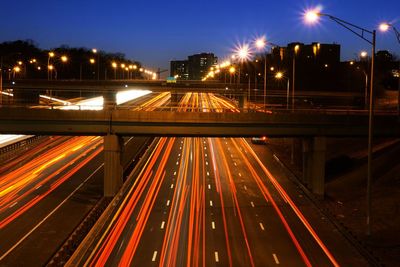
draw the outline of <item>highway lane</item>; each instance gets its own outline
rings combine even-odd
[[[244,139],[226,139],[194,138],[160,138],[153,155],[137,180],[123,199],[114,217],[107,223],[105,232],[92,245],[96,249],[88,248],[87,258],[89,265],[104,264],[108,266],[156,266],[267,266],[279,263],[285,266],[334,266],[336,262],[328,250],[324,251],[318,243],[318,236],[310,233],[294,212],[283,196],[283,188],[277,189],[262,170],[264,165],[256,166],[257,158],[250,155],[249,147]],[[246,160],[253,161],[251,165],[237,163]]]
[[[115,202],[116,209],[102,223],[82,245],[69,263],[73,265],[141,266],[268,266],[280,264],[287,266],[339,266],[335,258],[294,202],[244,139],[180,138],[159,138],[152,153],[138,175],[135,181],[131,180],[122,198]],[[180,112],[202,109],[206,112],[213,110],[218,112],[219,107],[229,108],[229,102],[212,94],[192,94],[188,93],[182,99]],[[232,105],[232,112],[236,111]]]

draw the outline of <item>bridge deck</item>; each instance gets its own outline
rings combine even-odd
[[[259,112],[237,113],[218,113],[159,111],[104,110],[98,111],[60,110],[16,108],[0,108],[0,133],[7,134],[61,135],[104,135],[108,133],[113,133],[121,135],[178,136],[259,136],[266,135],[271,137],[276,136],[325,136],[329,137],[360,136],[367,136],[368,122],[367,114],[332,113],[300,112],[293,113],[275,112],[268,114]],[[374,136],[400,137],[400,124],[396,115],[377,115],[375,117]]]

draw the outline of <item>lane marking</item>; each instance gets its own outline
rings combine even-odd
[[[206,160],[206,165],[208,165],[208,162]]]
[[[215,229],[215,224],[213,220],[212,223],[212,229]]]
[[[177,165],[180,163],[177,161],[176,164]]]
[[[10,208],[14,207],[18,202],[19,201],[15,202],[11,205],[8,207]]]
[[[208,171],[207,172],[207,176],[209,176],[210,175]]]
[[[81,185],[80,185],[72,192],[55,208],[44,218],[34,227],[26,234],[13,246],[5,253],[0,257],[0,261],[1,261],[6,257],[27,238],[39,227],[50,217],[76,193],[81,187]],[[89,179],[93,177],[96,172],[104,166],[104,162],[88,177],[85,179],[83,183],[86,183]]]
[[[276,264],[280,264],[279,260],[276,254],[274,253],[272,254]]]
[[[212,208],[213,204],[212,200],[210,200],[210,201],[210,205]]]
[[[252,207],[254,208],[255,206],[253,202],[250,202]]]
[[[169,206],[170,204],[170,200],[167,200],[166,206]]]
[[[40,188],[42,185],[41,183],[40,185],[39,185],[36,187],[35,188],[36,190]]]
[[[207,157],[207,153],[205,153],[205,157]]]
[[[219,256],[217,251],[214,252],[215,257],[215,261],[218,262],[219,262]]]
[[[159,228],[164,229],[165,221],[162,221],[161,226],[161,227]]]
[[[236,162],[234,162],[234,165],[237,166]]]
[[[174,177],[176,174],[176,170],[174,173]]]
[[[208,184],[208,189],[211,190],[211,186],[212,185]]]
[[[175,184],[171,184],[170,188],[173,189],[174,185]]]
[[[260,222],[259,224],[261,229],[264,231],[265,229],[262,223]]]
[[[242,175],[240,172],[239,174],[240,178]]]
[[[152,259],[152,261],[153,263],[156,259],[157,255],[157,251],[154,251]]]
[[[244,184],[244,189],[247,190],[247,186],[245,185]]]

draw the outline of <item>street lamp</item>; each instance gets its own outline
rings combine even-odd
[[[51,51],[48,53],[48,65],[47,63],[48,69],[48,80],[50,80],[51,74],[51,69],[49,68],[50,64],[50,58],[53,58],[55,55],[55,53]]]
[[[264,53],[264,79],[263,84],[264,90],[263,95],[263,102],[264,110],[266,110],[266,93],[267,69],[267,62],[266,64],[267,58],[266,53]],[[264,36],[255,41],[255,45],[258,50],[265,50],[267,43]]]
[[[364,108],[366,109],[368,105],[368,75],[367,73],[363,68],[362,71],[365,76],[365,84],[364,101]],[[363,59],[367,59],[368,55],[368,52],[364,51],[361,51],[360,54],[360,58]],[[359,70],[359,67],[358,68]]]
[[[100,78],[100,53],[97,52],[99,51],[95,48],[92,49],[93,54],[97,54],[97,80],[101,79]]]
[[[117,63],[116,62],[112,62],[112,66],[114,70],[114,79],[116,80],[117,79],[116,75]]]
[[[300,48],[300,47],[297,43],[294,48],[293,60],[292,65],[292,111],[294,111],[295,103],[295,74],[296,60],[296,56]]]
[[[321,16],[327,17],[335,22],[353,33],[368,43],[372,46],[371,57],[371,65],[370,84],[369,115],[368,138],[368,156],[367,179],[367,216],[366,220],[367,228],[367,235],[370,235],[371,231],[370,219],[371,215],[371,192],[372,170],[372,146],[373,124],[373,114],[374,112],[373,100],[374,67],[375,54],[376,40],[376,30],[371,31],[328,14],[320,13],[321,9],[313,9],[315,10],[310,10],[305,13],[305,21],[309,23],[314,23],[318,21]],[[371,35],[371,39],[366,39],[365,34]]]
[[[289,109],[289,92],[290,82],[288,76],[287,78],[287,85],[286,102],[286,109]],[[284,76],[283,72],[278,72],[275,74],[275,78],[279,80],[283,78],[284,78]]]
[[[396,36],[397,40],[399,43],[400,45],[400,33],[393,24],[388,23],[384,22],[379,25],[379,30],[382,32],[386,32],[391,28],[392,28]],[[399,65],[398,76],[399,74],[398,81],[398,103],[397,107],[398,111],[398,115],[400,118],[400,59],[399,61]]]

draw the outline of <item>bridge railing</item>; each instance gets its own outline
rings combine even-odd
[[[150,112],[154,111],[161,112],[159,111],[172,112],[190,112],[199,113],[214,112],[227,113],[231,112],[252,113],[279,114],[289,114],[293,113],[298,114],[327,114],[347,115],[345,114],[354,115],[368,115],[368,110],[355,108],[350,106],[332,106],[324,108],[318,108],[298,107],[294,109],[288,109],[282,105],[252,106],[244,108],[228,108],[220,107],[216,108],[200,107],[168,105],[166,106],[150,108],[143,105],[95,105],[70,105],[48,104],[34,105],[28,104],[24,105],[18,104],[10,104],[8,105],[0,105],[0,108],[44,109],[57,110],[101,110],[106,109],[111,111],[114,110],[129,110],[133,112],[138,111],[143,111]],[[375,114],[382,115],[397,115],[397,110],[375,109]]]

